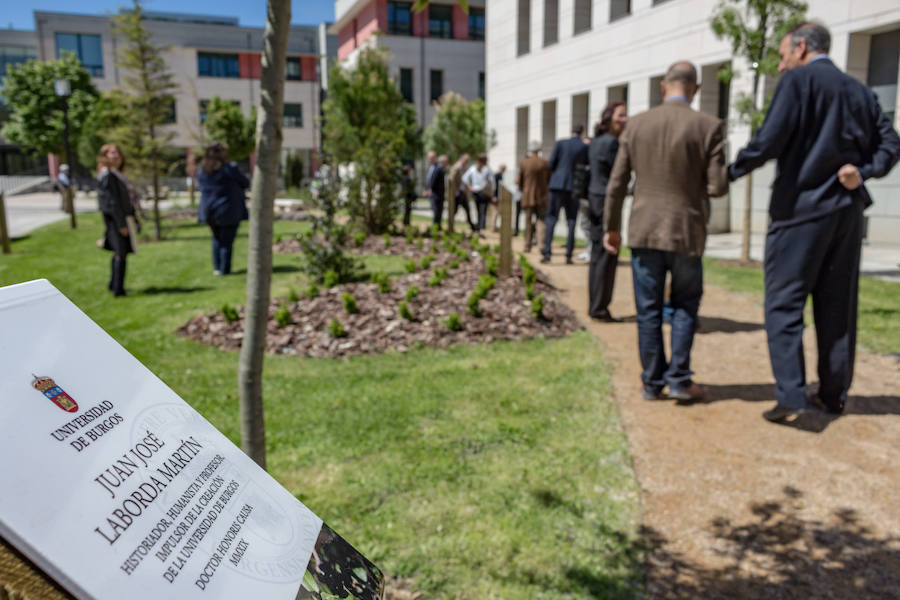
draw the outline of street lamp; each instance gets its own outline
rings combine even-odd
[[[71,93],[71,88],[70,83],[67,79],[59,78],[54,81],[54,91],[56,96],[61,98],[63,111],[64,125],[64,143],[66,159],[68,163],[74,167],[74,163],[70,148],[69,135],[68,104]],[[72,188],[72,181],[70,178],[70,185],[64,191],[66,202],[66,207],[70,215],[70,224],[73,229],[77,227],[76,214],[74,204],[74,191]]]

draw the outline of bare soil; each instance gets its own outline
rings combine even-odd
[[[594,322],[587,317],[587,265],[563,265],[560,250],[545,270],[560,290],[563,299],[604,345],[613,368],[614,394],[622,415],[642,493],[644,542],[647,548],[646,591],[647,598],[739,598],[743,599],[820,598],[880,599],[900,597],[900,358],[858,352],[851,395],[844,416],[810,415],[795,426],[773,425],[762,418],[761,413],[774,405],[774,383],[769,361],[760,300],[707,284],[700,309],[701,329],[696,337],[691,358],[696,380],[709,388],[707,401],[684,405],[668,400],[642,400],[631,273],[628,262],[619,262],[611,313],[627,320],[619,324]],[[815,334],[811,326],[804,337],[808,376],[815,382]]]

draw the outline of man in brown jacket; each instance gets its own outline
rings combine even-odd
[[[516,180],[516,184],[522,192],[521,201],[521,206],[525,213],[525,226],[524,241],[526,254],[531,251],[532,242],[535,238],[535,221],[537,226],[536,238],[539,244],[544,238],[545,221],[548,193],[548,185],[550,173],[548,160],[539,156],[541,146],[538,141],[530,141],[528,148],[528,156],[520,161]]]
[[[698,321],[698,311],[703,289],[701,258],[705,247],[709,197],[725,195],[728,184],[724,152],[723,125],[719,119],[691,110],[690,103],[698,88],[696,67],[681,60],[670,67],[661,85],[664,98],[663,104],[631,119],[620,139],[619,149],[607,189],[604,246],[611,252],[618,252],[621,242],[620,234],[622,205],[631,176],[635,172],[634,198],[629,222],[628,243],[632,252],[632,265],[644,399],[659,398],[664,387],[669,386],[668,397],[680,400],[696,400],[704,395],[705,389],[691,380],[690,353]],[[661,325],[667,271],[672,274],[670,300],[674,311],[671,333],[672,361],[666,361]]]

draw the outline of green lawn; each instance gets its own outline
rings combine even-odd
[[[506,343],[333,360],[268,357],[264,382],[269,470],[280,482],[391,575],[412,578],[429,599],[632,598],[639,594],[641,552],[636,533],[639,516],[638,491],[618,413],[609,395],[609,370],[597,341],[583,331],[564,339]],[[175,329],[194,314],[245,301],[246,224],[236,243],[235,276],[212,277],[208,228],[189,222],[169,226],[167,242],[143,244],[138,255],[128,259],[127,298],[115,299],[105,290],[111,256],[93,245],[103,228],[97,214],[85,214],[74,232],[64,222],[44,228],[13,244],[13,255],[0,256],[0,286],[41,277],[48,279],[232,440],[238,443],[237,356],[174,336]],[[277,296],[305,286],[294,256],[275,255],[274,289]],[[402,258],[372,257],[369,268],[400,273]],[[303,228],[299,223],[277,222],[276,233],[286,236]]]
[[[900,283],[884,281],[868,277],[861,277],[859,288],[858,329],[858,342],[864,348],[872,352],[900,354]],[[706,282],[725,287],[732,290],[751,294],[762,303],[764,289],[762,269],[758,267],[746,267],[736,266],[712,259],[704,259],[704,278]],[[806,321],[812,324],[811,305],[808,303]]]

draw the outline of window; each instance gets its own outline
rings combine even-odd
[[[516,109],[516,158],[523,158],[526,154],[528,144],[529,106],[523,106]]]
[[[288,128],[298,128],[303,127],[302,110],[302,104],[291,104],[287,103],[284,105],[283,122],[283,127]]]
[[[621,85],[607,87],[607,102],[615,102],[613,101],[628,103],[628,84],[623,84]]]
[[[592,26],[591,22],[592,18],[592,0],[575,0],[574,13],[574,24],[573,31],[574,35],[590,30]]]
[[[412,26],[411,3],[405,2],[388,2],[388,33],[396,35],[412,35]]]
[[[297,81],[302,80],[302,74],[301,65],[299,57],[288,57],[286,64],[286,74],[285,76],[286,80]]]
[[[469,36],[469,40],[485,40],[485,9],[471,6],[470,5],[468,18]]]
[[[208,53],[200,52],[198,55],[198,75],[206,77],[240,78],[238,54],[226,54]]]
[[[485,90],[485,72],[479,72],[478,87],[478,95],[483,101],[486,97]]]
[[[579,125],[584,126],[586,132],[592,131],[589,121],[589,93],[585,92],[577,95],[573,95],[571,101],[571,122],[573,127]]]
[[[544,36],[543,45],[546,47],[557,43],[559,38],[559,28],[558,24],[559,18],[559,4],[558,0],[544,0]]]
[[[890,121],[895,121],[898,95],[898,64],[900,64],[900,28],[887,32],[871,35],[866,82],[876,95],[883,111]]]
[[[544,156],[549,157],[556,142],[556,100],[542,102],[542,149]]]
[[[413,87],[413,69],[409,68],[400,68],[400,89],[402,97],[408,102],[414,102]]]
[[[649,81],[649,107],[652,108],[661,105],[663,102],[663,96],[661,88],[661,83],[664,78],[663,74],[655,77],[651,77]]]
[[[7,74],[8,66],[21,64],[30,60],[36,58],[36,49],[33,47],[17,46],[0,46],[0,79]],[[0,86],[2,86],[2,81],[0,81]]]
[[[518,0],[518,21],[517,44],[517,56],[521,56],[530,52],[530,32],[531,26],[530,19],[531,5],[530,0]]]
[[[64,33],[56,33],[56,57],[60,57],[62,52],[67,51],[73,52],[82,64],[93,77],[103,77],[103,61],[100,35]]]
[[[443,70],[430,70],[430,98],[432,102],[438,100],[443,93]]]
[[[611,0],[610,5],[610,15],[609,20],[612,21],[625,17],[631,14],[631,0]]]
[[[445,38],[449,39],[453,37],[452,26],[452,6],[444,5],[431,4],[428,11],[429,33],[429,37]]]
[[[176,107],[176,103],[175,98],[170,98],[167,102],[164,111],[163,117],[162,124],[174,124],[177,122]]]

